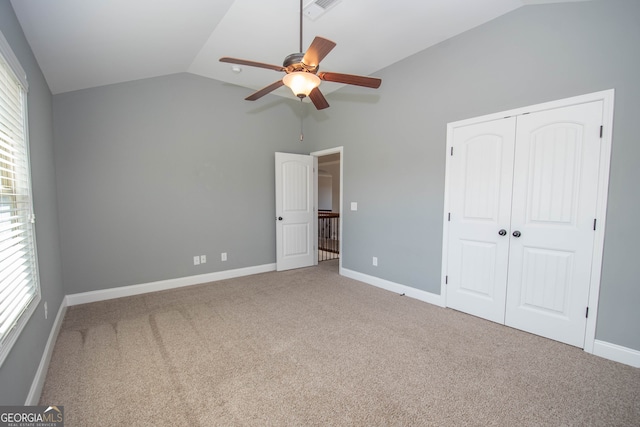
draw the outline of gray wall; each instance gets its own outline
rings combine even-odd
[[[20,405],[24,404],[43,352],[54,320],[64,296],[62,281],[61,264],[59,245],[57,205],[56,199],[54,166],[51,93],[19,25],[9,1],[0,0],[0,30],[7,40],[26,73],[30,87],[28,95],[28,114],[34,207],[37,220],[36,227],[36,235],[42,296],[40,305],[29,321],[7,358],[0,368],[0,405]],[[48,301],[49,317],[45,320],[43,307],[44,301]]]
[[[319,164],[319,170],[323,170],[332,177],[332,212],[336,213],[340,212],[340,162],[331,162],[324,164]],[[319,157],[319,161],[321,161],[323,157]]]
[[[318,210],[329,211],[332,209],[332,176],[321,169],[319,169],[317,188]]]
[[[55,148],[65,289],[67,294],[145,283],[275,262],[275,234],[274,151],[308,152],[308,147],[299,141],[299,102],[271,96],[253,104],[242,99],[251,91],[190,74],[178,74],[54,95]],[[208,263],[193,266],[193,255],[207,255]],[[220,262],[220,252],[228,252],[228,262]]]
[[[446,124],[453,121],[612,88],[616,89],[614,131],[606,237],[596,338],[640,351],[640,310],[640,265],[637,261],[640,229],[637,225],[640,197],[637,185],[640,180],[640,142],[637,124],[640,113],[640,3],[636,0],[614,0],[543,5],[524,7],[382,70],[378,75],[384,81],[379,91],[348,87],[326,97],[332,108],[313,114],[313,118],[306,121],[308,139],[315,150],[344,145],[344,202],[358,201],[358,212],[345,209],[343,231],[343,264],[346,268],[438,294],[440,287]],[[378,256],[379,267],[371,266],[371,256]]]

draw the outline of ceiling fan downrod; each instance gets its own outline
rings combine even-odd
[[[299,52],[303,52],[303,0],[300,0],[300,8],[299,25],[300,29],[299,42]]]

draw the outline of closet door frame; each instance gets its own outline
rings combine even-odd
[[[593,260],[591,270],[591,281],[589,285],[589,313],[587,318],[584,345],[584,352],[593,353],[594,349],[603,254],[606,223],[606,212],[608,196],[608,188],[612,142],[612,131],[614,103],[614,89],[602,91],[510,110],[454,122],[447,124],[447,138],[445,156],[445,182],[443,228],[442,262],[441,279],[441,301],[447,307],[447,287],[449,227],[450,198],[449,193],[451,151],[453,142],[453,135],[456,128],[509,117],[597,101],[603,101],[602,134],[600,152],[600,168],[598,172],[598,181],[596,215],[597,223],[594,238]]]

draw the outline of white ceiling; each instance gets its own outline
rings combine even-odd
[[[188,72],[253,89],[259,89],[281,78],[282,73],[260,68],[242,67],[241,73],[233,73],[230,64],[218,62],[219,57],[227,56],[280,65],[286,56],[299,50],[299,0],[11,0],[14,10],[53,94],[181,72]],[[341,0],[316,20],[304,19],[303,47],[304,51],[316,35],[333,40],[338,46],[322,61],[321,70],[352,74],[369,75],[426,48],[520,7],[530,4],[561,2],[554,0]],[[323,82],[322,91],[327,94],[341,86],[335,83]],[[287,88],[280,88],[274,94],[293,96]],[[305,5],[315,0],[304,0]]]

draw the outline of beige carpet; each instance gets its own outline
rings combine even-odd
[[[547,425],[640,426],[640,370],[587,354],[582,350],[389,292],[339,276],[334,260],[313,268],[266,274],[68,308],[54,352],[40,404],[65,405],[66,426],[320,426],[343,425],[372,426],[456,426],[460,425],[535,426]]]

